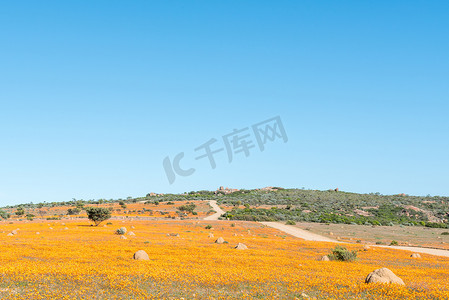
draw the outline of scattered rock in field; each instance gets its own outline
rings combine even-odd
[[[130,227],[133,229],[136,227],[132,226]]]
[[[178,237],[180,236],[179,233],[170,233],[169,235],[171,236]]]
[[[222,244],[226,241],[221,237],[220,237],[214,242],[218,244]]]
[[[329,257],[326,255],[323,256],[318,260],[323,261],[330,261]]]
[[[39,233],[41,232],[36,232],[37,235],[41,234]]]
[[[60,225],[64,226],[67,224],[63,223]]]
[[[301,292],[301,297],[306,298],[310,298],[307,294],[303,292],[302,294]]]
[[[14,236],[14,234],[10,233],[8,233],[7,236]]]
[[[128,235],[133,236],[135,236],[134,232],[129,232]]]
[[[417,253],[414,253],[409,257],[414,258],[421,258],[421,255]]]
[[[53,230],[53,228],[51,227],[48,229]]]
[[[368,245],[365,245],[363,248],[364,251],[367,251],[371,249]]]
[[[383,283],[388,284],[392,283],[394,284],[405,285],[402,279],[395,275],[392,271],[387,268],[382,268],[374,271],[369,274],[368,275],[365,280],[365,283]]]
[[[332,232],[330,232],[329,235],[332,236],[335,234]]]
[[[140,250],[138,251],[134,254],[133,259],[138,260],[149,260],[149,257],[147,253],[143,250]]]
[[[242,243],[237,243],[239,244],[235,247],[235,249],[240,250],[245,250],[249,248],[244,244]]]
[[[127,237],[123,235],[120,235],[120,239],[127,239]]]
[[[340,241],[342,239],[339,237],[335,238]]]
[[[68,230],[67,226],[66,228],[65,226],[64,230]]]
[[[17,230],[12,230],[11,233],[12,235],[16,235],[17,234]]]
[[[214,236],[214,234],[213,233],[209,233],[208,238],[213,238]]]
[[[103,225],[103,227],[107,227],[107,225]]]

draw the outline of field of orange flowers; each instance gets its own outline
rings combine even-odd
[[[410,258],[409,252],[386,249],[360,251],[358,262],[323,262],[316,259],[329,253],[334,244],[302,241],[256,223],[247,222],[175,220],[153,221],[111,221],[112,225],[93,227],[87,220],[49,222],[0,222],[1,245],[0,260],[0,298],[5,299],[228,299],[301,299],[303,294],[320,299],[449,299],[449,259],[426,255],[418,260]],[[388,267],[405,281],[406,287],[390,285],[368,285],[363,282],[368,273],[380,267]],[[123,239],[114,233],[115,229],[123,226],[137,234]],[[143,249],[149,254],[150,261],[136,261],[132,259],[134,252]],[[214,238],[207,237],[211,231],[216,238],[221,236],[230,243],[214,244]],[[232,248],[239,242],[246,244],[249,250],[237,250]],[[361,249],[361,245],[348,245],[349,249]],[[6,236],[13,230],[18,230],[15,236]],[[204,229],[209,223],[213,229]]]

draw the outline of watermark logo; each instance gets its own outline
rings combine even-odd
[[[222,143],[213,137],[193,150],[198,153],[194,160],[207,159],[212,169],[216,168],[215,154],[225,151],[227,155],[230,164],[236,155],[243,155],[248,158],[253,148],[258,148],[261,152],[265,150],[265,147],[268,142],[272,142],[279,139],[286,143],[288,138],[281,120],[280,115],[261,122],[241,129],[235,129],[230,133],[222,136]],[[184,157],[184,152],[180,152],[171,160],[169,156],[165,157],[163,161],[163,166],[170,184],[174,183],[177,176],[186,177],[191,175],[195,172],[195,168],[189,168],[185,169],[181,167],[181,161]]]

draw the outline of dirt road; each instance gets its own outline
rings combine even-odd
[[[296,227],[287,225],[277,222],[261,222],[262,224],[279,230],[291,235],[305,240],[312,241],[331,242],[338,243],[338,241],[329,238],[316,234],[310,232]]]
[[[225,213],[225,211],[224,211],[217,205],[217,201],[213,200],[209,201],[209,203],[211,206],[216,212],[216,213],[205,218],[203,219],[206,220],[218,220],[218,219],[221,215]]]
[[[296,227],[287,225],[277,222],[260,222],[265,225],[279,230],[296,237],[309,241],[314,241],[329,242],[340,243],[340,242],[328,238]],[[401,250],[410,251],[416,253],[420,253],[433,255],[440,256],[449,257],[449,251],[445,250],[438,249],[424,248],[417,247],[395,246],[391,246],[371,245],[374,247],[379,247],[384,248]]]

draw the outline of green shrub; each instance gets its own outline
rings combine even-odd
[[[25,214],[25,211],[23,207],[20,206],[16,209],[18,210],[14,213],[18,216],[21,216]]]
[[[339,245],[337,245],[332,251],[332,253],[328,256],[330,260],[346,261],[348,262],[355,261],[357,258],[357,251],[355,250],[351,251],[346,248],[346,247]]]
[[[81,210],[80,208],[69,208],[67,211],[67,215],[76,215],[80,214]]]
[[[211,225],[207,225],[206,227],[205,225],[205,229],[211,229],[213,227]]]
[[[124,235],[126,233],[126,229],[124,228],[120,228],[116,230],[115,233],[119,235]]]
[[[296,222],[292,220],[288,220],[286,223],[286,225],[296,225]]]
[[[449,235],[449,232],[442,232],[441,235]]]
[[[196,205],[194,204],[187,204],[185,205],[179,206],[178,209],[183,212],[188,212],[192,213],[196,207]]]
[[[8,219],[10,216],[10,214],[2,210],[0,210],[0,217],[4,219]]]
[[[424,225],[427,227],[434,228],[448,228],[448,225],[445,223],[440,223],[428,222]]]
[[[396,246],[400,244],[396,241],[394,240],[392,240],[390,244],[390,246]]]

